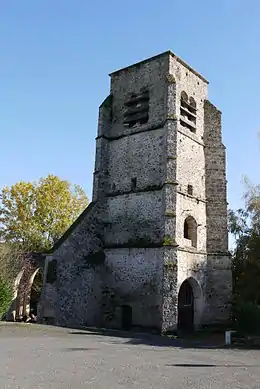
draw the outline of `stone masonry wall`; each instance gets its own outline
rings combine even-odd
[[[102,103],[99,109],[98,132],[96,140],[96,148],[95,165],[93,177],[93,182],[92,201],[96,201],[101,198],[104,202],[104,196],[107,190],[108,186],[108,171],[109,151],[108,153],[109,143],[106,135],[110,133],[111,129],[112,121],[112,103],[113,99],[110,94]]]
[[[225,148],[222,143],[221,124],[221,112],[208,101],[205,101],[205,129],[204,133],[205,149],[206,190],[207,204],[207,248],[208,252],[218,252],[227,253],[228,247],[227,214],[226,171]]]
[[[51,285],[47,283],[45,277],[44,289],[42,294],[41,313],[41,320],[53,314],[55,324],[64,326],[77,325],[98,325],[101,320],[100,306],[101,296],[101,279],[100,274],[104,265],[104,257],[102,238],[102,224],[100,217],[102,214],[102,210],[97,203],[91,203],[79,220],[71,233],[67,235],[57,248],[53,250],[51,257],[46,262],[46,267],[49,261],[57,261],[57,278]],[[47,278],[47,269],[45,275]]]
[[[205,293],[206,301],[206,308],[204,313],[203,322],[206,323],[215,324],[228,321],[230,312],[231,305],[232,291],[232,274],[230,266],[231,258],[229,254],[223,255],[213,254],[207,256],[207,271],[205,272],[206,280],[205,278],[206,289]]]
[[[190,215],[194,217],[198,225],[198,229],[197,250],[206,250],[206,227],[205,170],[204,145],[203,139],[204,125],[204,101],[207,96],[207,82],[183,65],[173,57],[171,57],[170,66],[170,72],[174,74],[176,81],[176,115],[178,119],[177,131],[176,148],[177,163],[176,170],[176,180],[178,184],[176,188],[177,192],[176,201],[176,242],[181,247],[185,247],[188,243],[183,237],[183,228],[185,218]],[[181,94],[183,91],[196,102],[196,133],[191,132],[190,130],[182,126],[180,122],[180,110]],[[192,185],[193,191],[192,195],[188,195],[188,185]]]
[[[181,133],[178,133],[177,152],[177,178],[178,184],[177,191],[176,212],[177,218],[176,237],[176,241],[181,247],[185,247],[188,243],[184,237],[183,233],[184,229],[184,221],[189,216],[193,216],[197,224],[197,250],[201,250],[206,251],[206,209],[205,186],[205,172],[204,151],[204,147]],[[188,192],[188,185],[192,185],[193,191],[192,196]]]
[[[221,112],[208,101],[205,101],[205,124],[204,137],[205,147],[206,181],[207,213],[207,250],[208,254],[207,267],[206,293],[207,303],[207,309],[204,320],[210,323],[224,321],[228,319],[232,293],[232,284],[231,259],[228,250],[227,210],[226,173],[225,148],[222,143]]]
[[[163,277],[162,298],[163,296],[162,305],[162,322],[161,331],[166,332],[175,331],[177,327],[178,317],[178,292],[177,285],[178,269],[178,265],[177,252],[176,247],[171,247],[169,246],[162,249],[163,271]]]
[[[111,94],[113,97],[113,105],[112,109],[113,113],[112,126],[110,137],[117,137],[124,136],[141,131],[142,132],[151,128],[152,127],[161,127],[163,122],[165,121],[167,109],[167,92],[166,94],[167,82],[166,75],[168,74],[169,64],[169,56],[166,52],[164,55],[159,56],[153,61],[147,61],[111,74]],[[139,127],[125,128],[123,124],[125,107],[124,106],[127,99],[134,93],[139,93],[141,89],[145,87],[149,90],[149,119],[147,123]]]
[[[164,236],[164,205],[162,189],[165,182],[165,143],[166,137],[165,124],[167,108],[167,79],[169,62],[168,55],[163,55],[155,61],[148,62],[111,74],[111,94],[113,98],[112,117],[112,127],[107,137],[109,141],[108,161],[108,186],[107,190],[108,204],[107,222],[105,237],[105,244],[109,247],[124,245],[148,247],[161,243]],[[143,87],[149,91],[149,119],[147,123],[128,128],[123,125],[124,118],[125,103],[133,93],[138,94]]]
[[[164,172],[163,166],[164,159],[163,148],[165,129],[158,129],[132,135],[109,142],[109,170],[108,181],[109,185],[108,200],[108,218],[109,224],[106,229],[106,245],[114,245],[131,243],[141,240],[150,243],[155,243],[162,240],[163,210],[163,206],[161,189],[164,182]],[[135,181],[133,188],[133,180]]]
[[[189,279],[193,288],[194,300],[194,322],[195,328],[200,327],[204,320],[206,307],[206,295],[207,291],[206,287],[207,271],[207,257],[206,253],[200,252],[190,248],[190,250],[186,248],[182,249],[179,248],[177,253],[178,259],[178,272],[177,293],[179,293],[180,288],[183,282],[187,279]]]
[[[178,60],[174,56],[170,56],[170,60],[169,73],[175,77],[176,83],[176,114],[179,119],[180,113],[181,92],[183,91],[187,93],[188,97],[193,97],[196,103],[197,112],[196,129],[196,135],[191,133],[189,130],[178,127],[178,131],[182,130],[189,136],[200,141],[202,140],[204,129],[204,100],[207,99],[208,89],[207,81],[200,76],[194,73],[194,71],[190,70]]]
[[[163,268],[161,258],[161,249],[155,248],[124,248],[120,249],[108,249],[105,251],[106,257],[105,264],[106,270],[104,275],[103,292],[103,325],[107,327],[121,328],[122,324],[121,309],[122,305],[129,305],[132,309],[132,325],[136,327],[144,327],[160,329],[162,318],[162,288]]]

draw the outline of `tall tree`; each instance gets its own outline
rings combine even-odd
[[[8,243],[13,243],[21,245],[27,251],[37,251],[50,249],[75,220],[88,204],[88,200],[82,188],[77,185],[72,185],[67,181],[53,175],[49,175],[36,182],[19,182],[12,186],[3,188],[0,197],[0,241]]]
[[[245,199],[245,209],[240,209],[236,211],[229,211],[229,231],[235,236],[235,248],[233,252],[233,276],[234,296],[237,300],[249,302],[255,304],[260,304],[260,185],[253,185],[245,178],[246,190],[244,197]]]

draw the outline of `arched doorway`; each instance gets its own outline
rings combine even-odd
[[[178,329],[182,332],[189,333],[193,332],[194,328],[194,295],[192,286],[189,281],[190,280],[185,280],[182,284],[179,291],[178,300]]]

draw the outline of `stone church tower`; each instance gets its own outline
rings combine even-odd
[[[207,96],[208,82],[198,73],[171,52],[166,52],[112,73],[110,93],[100,107],[92,202],[46,257],[45,280],[39,311],[40,320],[49,320],[58,325],[92,325],[118,328],[143,327],[167,331],[176,329],[191,330],[205,324],[227,321],[231,292],[231,273],[228,249],[226,184],[225,149],[222,143],[221,122],[221,112],[209,102]]]

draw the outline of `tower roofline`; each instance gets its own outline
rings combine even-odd
[[[169,55],[175,58],[176,60],[201,79],[206,83],[209,84],[208,80],[205,78],[199,73],[191,67],[184,61],[172,52],[172,51],[169,50],[151,57],[133,64],[117,70],[115,71],[110,73],[109,76],[115,75],[116,74],[122,71],[125,71],[139,65],[141,65],[149,62],[165,55]]]

